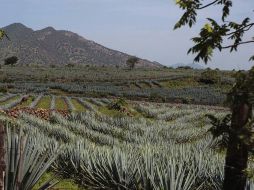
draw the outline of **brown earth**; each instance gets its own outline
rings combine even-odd
[[[59,113],[60,114],[64,117],[68,117],[69,113],[69,111],[65,110],[52,110],[37,108],[39,109],[29,108],[15,108],[7,111],[3,111],[9,116],[12,117],[17,118],[19,117],[21,113],[25,113],[33,115],[46,120],[49,120],[52,113],[55,112]]]

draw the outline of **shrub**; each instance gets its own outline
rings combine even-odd
[[[72,63],[68,63],[67,65],[66,63],[66,67],[72,68],[76,65]]]
[[[149,97],[150,102],[151,101],[162,102],[166,102],[166,97],[163,96],[156,92],[152,92]]]
[[[51,63],[50,68],[56,68],[56,65],[52,64]]]
[[[9,57],[4,60],[4,64],[7,65],[12,65],[12,66],[18,62],[18,58],[16,56],[13,56]]]
[[[0,92],[3,93],[7,93],[8,92],[8,88],[6,86],[2,86],[1,88],[0,86]]]
[[[220,82],[221,81],[221,77],[218,72],[218,71],[210,69],[205,70],[207,71],[202,72],[200,78],[199,77],[199,82],[201,82],[207,84],[215,84]]]
[[[185,70],[189,69],[192,69],[192,67],[188,66],[179,66],[178,69],[187,69]]]
[[[128,103],[122,98],[121,98],[117,100],[108,105],[108,108],[111,109],[118,110],[118,111],[122,110],[123,107],[127,106]]]

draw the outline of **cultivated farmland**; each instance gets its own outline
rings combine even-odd
[[[53,165],[51,169],[54,173],[66,179],[70,179],[82,188],[95,189],[102,187],[106,189],[169,189],[173,190],[180,189],[220,189],[222,184],[223,176],[223,170],[225,153],[221,147],[221,139],[214,139],[209,132],[211,125],[205,114],[212,114],[218,117],[223,117],[230,111],[225,108],[218,107],[172,104],[165,104],[138,102],[131,102],[128,106],[140,113],[139,117],[131,117],[127,116],[117,117],[112,117],[93,110],[86,111],[81,113],[72,113],[66,118],[54,112],[49,121],[41,119],[32,115],[23,114],[15,122],[3,116],[0,118],[6,122],[13,122],[17,125],[22,125],[25,131],[41,136],[49,141],[54,141],[64,147],[61,152],[59,157]],[[251,178],[249,184],[252,189],[254,187]],[[249,169],[252,170],[252,161]]]
[[[202,71],[169,69],[124,71],[123,77],[113,73],[120,70],[104,68],[100,71],[105,74],[83,77],[84,73],[93,71],[100,68],[91,68],[79,67],[83,72],[82,76],[75,67],[69,71],[78,73],[79,79],[72,79],[60,68],[35,67],[31,66],[32,73],[27,71],[20,76],[13,75],[12,71],[7,67],[3,67],[3,71],[9,76],[10,81],[6,81],[0,84],[2,91],[0,97],[1,121],[8,126],[13,126],[30,136],[32,143],[41,145],[35,148],[42,155],[57,155],[55,159],[36,187],[53,177],[60,181],[57,187],[63,187],[65,183],[72,189],[99,189],[176,190],[192,190],[197,189],[206,190],[221,189],[224,174],[225,146],[225,138],[214,138],[209,130],[212,126],[206,115],[209,114],[221,118],[230,113],[229,107],[223,106],[226,99],[226,94],[234,81],[231,73],[222,71],[220,84],[207,84],[200,82]],[[249,189],[253,189],[253,181],[251,175],[248,182]],[[52,69],[46,79],[42,77],[43,72]],[[251,157],[248,171],[253,172],[253,162]],[[55,72],[60,71],[64,73],[61,79]],[[43,139],[44,144],[39,143],[37,139]],[[111,78],[104,76],[108,71]],[[24,66],[17,66],[22,70]]]

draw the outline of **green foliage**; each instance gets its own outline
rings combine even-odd
[[[198,62],[201,60],[207,63],[211,58],[215,49],[221,51],[224,49],[230,49],[230,52],[237,51],[238,46],[243,44],[250,43],[254,43],[253,39],[248,40],[244,41],[243,37],[245,33],[251,29],[254,25],[248,17],[243,19],[242,22],[238,23],[233,21],[226,21],[225,19],[229,16],[231,7],[233,6],[233,2],[230,0],[215,0],[210,3],[205,4],[203,0],[177,0],[176,3],[179,7],[185,11],[181,18],[175,25],[175,29],[179,28],[187,24],[191,27],[196,23],[198,11],[214,5],[222,6],[222,16],[220,21],[217,21],[211,18],[207,18],[208,22],[202,27],[198,37],[191,38],[195,45],[189,49],[188,53],[192,53],[197,54],[194,60]],[[231,45],[223,45],[226,39],[230,41]],[[254,61],[254,55],[249,59]]]
[[[199,85],[200,85],[196,78],[197,77],[186,77],[181,79],[175,80],[171,80],[163,81],[162,80],[161,85],[166,88],[175,89],[187,87],[191,87],[189,86],[195,87]]]
[[[234,87],[233,87],[228,95],[228,102],[231,106],[234,102],[242,102],[247,103],[251,105],[254,105],[254,67],[248,72],[240,71],[235,74],[236,80]]]
[[[0,87],[0,92],[3,93],[7,93],[8,91],[8,90],[7,86],[4,86]]]
[[[59,97],[56,98],[56,104],[55,102],[56,106],[55,108],[59,110],[67,110],[67,106],[66,103],[63,98]]]
[[[208,18],[209,23],[204,26],[199,34],[201,36],[192,38],[193,41],[196,45],[189,49],[188,53],[193,53],[193,54],[197,53],[197,55],[194,60],[194,61],[199,62],[201,58],[206,64],[209,61],[213,55],[213,51],[217,48],[217,49],[222,50],[222,46],[221,45],[223,41],[223,38],[229,30],[226,25],[219,26],[215,20]]]
[[[16,56],[13,56],[9,57],[4,60],[4,64],[7,65],[12,65],[12,66],[18,62],[18,58]]]
[[[0,30],[0,40],[4,38],[5,36],[8,40],[9,38],[5,31],[4,30]]]
[[[231,114],[226,115],[222,120],[215,117],[216,116],[211,115],[207,114],[209,115],[205,115],[211,120],[211,124],[214,126],[210,129],[210,131],[215,139],[216,138],[217,138],[221,136],[222,135],[228,135],[230,131],[231,117],[232,117]]]
[[[37,108],[48,109],[50,108],[51,100],[50,96],[44,96],[44,97],[40,99],[40,100],[36,106]]]
[[[207,71],[202,72],[200,77],[199,80],[201,82],[207,84],[218,84],[221,80],[221,78],[219,72],[215,70],[209,69],[205,70]]]
[[[79,188],[76,184],[74,184],[72,180],[68,179],[63,179],[57,176],[54,176],[54,173],[50,172],[48,172],[44,174],[40,179],[32,190],[37,190],[44,184],[53,178],[56,178],[59,182],[52,188],[55,189],[59,189],[63,190],[61,189],[76,190],[80,190],[83,188]]]
[[[66,63],[66,67],[73,68],[71,67],[75,67],[75,64],[71,63],[67,64]]]
[[[121,98],[119,99],[118,99],[110,104],[108,106],[109,109],[111,109],[119,111],[123,109],[124,107],[128,105],[128,103],[124,100],[126,99]]]
[[[189,66],[188,66],[179,66],[178,69],[184,69],[189,70],[193,68]]]
[[[129,60],[126,61],[126,65],[131,69],[134,69],[135,65],[138,63],[139,59],[140,58],[135,57],[131,57],[127,59]]]
[[[154,92],[150,94],[149,99],[149,100],[153,101],[166,102],[166,97],[164,97],[158,93]]]

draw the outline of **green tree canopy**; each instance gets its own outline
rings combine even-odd
[[[215,20],[212,18],[207,18],[207,22],[201,29],[198,37],[191,38],[195,45],[189,49],[188,53],[192,53],[196,54],[194,61],[198,62],[201,60],[207,63],[213,55],[215,49],[221,51],[227,49],[231,52],[236,51],[239,46],[244,44],[253,43],[254,39],[253,38],[245,40],[246,33],[251,32],[253,33],[253,28],[254,24],[249,17],[243,18],[241,22],[226,20],[230,14],[231,9],[233,5],[233,0],[176,0],[176,4],[182,9],[184,10],[184,13],[180,19],[175,25],[175,29],[179,28],[185,25],[191,27],[196,23],[198,15],[198,11],[207,8],[216,6],[221,7],[221,19]],[[249,59],[254,61],[254,55]]]
[[[134,56],[132,57],[131,57],[126,61],[126,65],[131,69],[134,69],[135,66],[138,62],[139,60],[140,59]]]
[[[7,65],[13,65],[17,63],[18,62],[18,58],[16,56],[13,56],[9,57],[4,60],[4,64]]]

